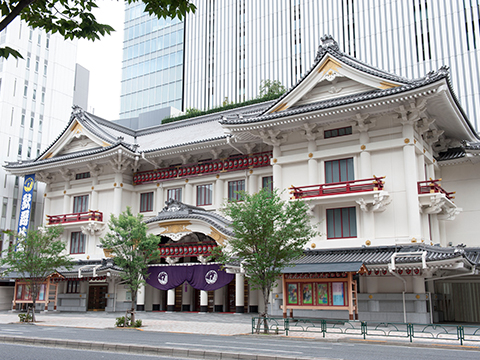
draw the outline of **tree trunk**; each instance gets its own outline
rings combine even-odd
[[[36,301],[38,290],[38,285],[36,284],[32,284],[32,323],[34,323],[36,322],[35,313]],[[28,316],[27,314],[27,318],[28,320]]]
[[[131,311],[131,326],[134,326],[135,322],[135,310],[137,298],[136,292],[132,291],[131,290],[132,294]]]

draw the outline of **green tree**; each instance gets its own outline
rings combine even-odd
[[[256,289],[261,289],[264,300],[264,313],[260,314],[260,319],[263,318],[265,332],[268,332],[268,303],[271,292],[281,274],[282,269],[291,264],[294,259],[302,255],[304,247],[308,240],[314,237],[317,233],[311,224],[307,205],[303,200],[287,201],[281,200],[278,188],[272,191],[266,188],[255,194],[240,193],[240,200],[227,202],[222,211],[233,220],[232,224],[234,235],[224,246],[217,247],[214,252],[215,259],[225,264],[234,261],[240,261],[250,284]]]
[[[72,259],[67,255],[62,253],[66,250],[66,243],[60,239],[64,229],[60,226],[54,227],[42,228],[28,231],[26,235],[22,236],[18,235],[18,241],[10,245],[9,248],[3,251],[3,256],[0,260],[0,266],[7,266],[1,275],[7,275],[13,272],[18,274],[17,278],[26,281],[30,289],[33,304],[32,321],[35,322],[35,308],[37,297],[42,285],[52,273],[61,268],[65,268],[70,269],[73,264]]]
[[[285,87],[282,85],[280,81],[276,80],[272,80],[266,79],[268,80],[262,80],[259,87],[259,98],[270,97],[278,96],[282,94],[286,91]]]
[[[103,248],[109,249],[114,257],[115,264],[123,269],[120,275],[131,293],[131,324],[135,324],[135,309],[137,298],[137,293],[140,287],[146,284],[145,279],[147,275],[148,266],[149,262],[153,260],[159,255],[158,244],[158,239],[154,234],[147,235],[147,226],[143,221],[143,215],[139,214],[135,217],[132,213],[129,207],[117,217],[112,214],[108,225],[110,231],[100,241]]]
[[[66,39],[83,38],[93,40],[99,39],[106,34],[110,34],[114,29],[107,24],[98,23],[92,12],[97,6],[98,1],[94,0],[5,0],[0,2],[0,12],[2,20],[0,22],[0,32],[4,29],[18,16],[33,28],[40,28],[52,34],[58,32]],[[189,12],[195,12],[196,6],[188,0],[124,0],[128,4],[143,2],[145,6],[145,12],[156,17],[177,17],[181,19]],[[11,55],[17,58],[22,57],[19,52],[9,47],[2,47],[0,51],[0,57],[7,57]]]

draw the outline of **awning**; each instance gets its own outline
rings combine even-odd
[[[358,272],[362,266],[364,262],[338,262],[336,263],[322,263],[302,264],[298,264],[291,267],[287,267],[282,270],[282,273],[288,274],[297,273],[313,273],[336,272]]]

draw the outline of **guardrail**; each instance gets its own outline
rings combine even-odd
[[[341,320],[337,319],[289,318],[267,318],[267,325],[270,333],[290,335],[289,334],[295,332],[300,332],[321,333],[325,339],[327,333],[355,335],[362,336],[365,340],[367,336],[376,337],[396,337],[405,338],[412,342],[414,338],[446,340],[459,341],[461,346],[466,341],[480,342],[480,325],[442,324],[426,324],[385,322],[381,323],[375,322]],[[259,329],[259,332],[264,332],[265,328],[263,318],[252,317],[252,335]]]

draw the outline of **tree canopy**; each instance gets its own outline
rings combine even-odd
[[[158,245],[159,240],[154,234],[147,235],[147,226],[143,221],[143,215],[139,214],[135,216],[132,214],[131,210],[129,207],[117,217],[112,214],[108,224],[109,230],[105,237],[100,240],[103,248],[110,250],[116,265],[122,268],[120,275],[131,293],[131,323],[135,324],[135,309],[137,298],[137,293],[141,286],[146,284],[145,277],[147,276],[148,264],[153,260],[157,258],[159,254]]]
[[[278,96],[282,94],[286,91],[285,87],[282,85],[280,81],[276,80],[272,80],[266,79],[267,80],[262,80],[259,87],[259,97],[261,98],[274,96]]]
[[[302,256],[305,243],[317,234],[310,222],[307,205],[303,200],[287,201],[281,200],[278,188],[272,191],[266,188],[255,194],[240,193],[240,200],[227,202],[222,211],[233,220],[232,224],[234,235],[224,246],[216,247],[215,259],[226,264],[233,261],[240,261],[244,271],[254,289],[260,289],[263,293],[265,312],[261,315],[266,319],[268,315],[268,302],[270,294],[281,274],[282,269],[291,264],[294,259]],[[269,328],[265,319],[265,329]]]
[[[59,225],[54,227],[42,228],[28,231],[24,236],[18,234],[18,241],[11,244],[8,249],[4,250],[0,262],[0,266],[6,266],[6,269],[0,275],[7,275],[14,272],[17,272],[17,279],[21,279],[29,283],[33,306],[32,320],[35,321],[35,315],[34,311],[37,298],[42,285],[50,275],[61,268],[70,269],[73,264],[72,259],[64,253],[66,246],[65,242],[60,238],[63,232],[63,228]]]
[[[93,13],[94,9],[98,7],[98,1],[92,0],[5,0],[0,2],[0,13],[2,17],[0,24],[0,31],[5,29],[18,16],[33,28],[39,28],[53,34],[58,32],[66,39],[86,39],[94,41],[105,35],[115,31],[110,25],[99,23]],[[129,4],[142,2],[145,7],[145,12],[158,18],[177,17],[181,19],[188,13],[196,10],[195,5],[188,0],[124,0]],[[0,51],[0,57],[7,57],[11,55],[17,58],[22,57],[18,51],[9,47],[2,47]]]

